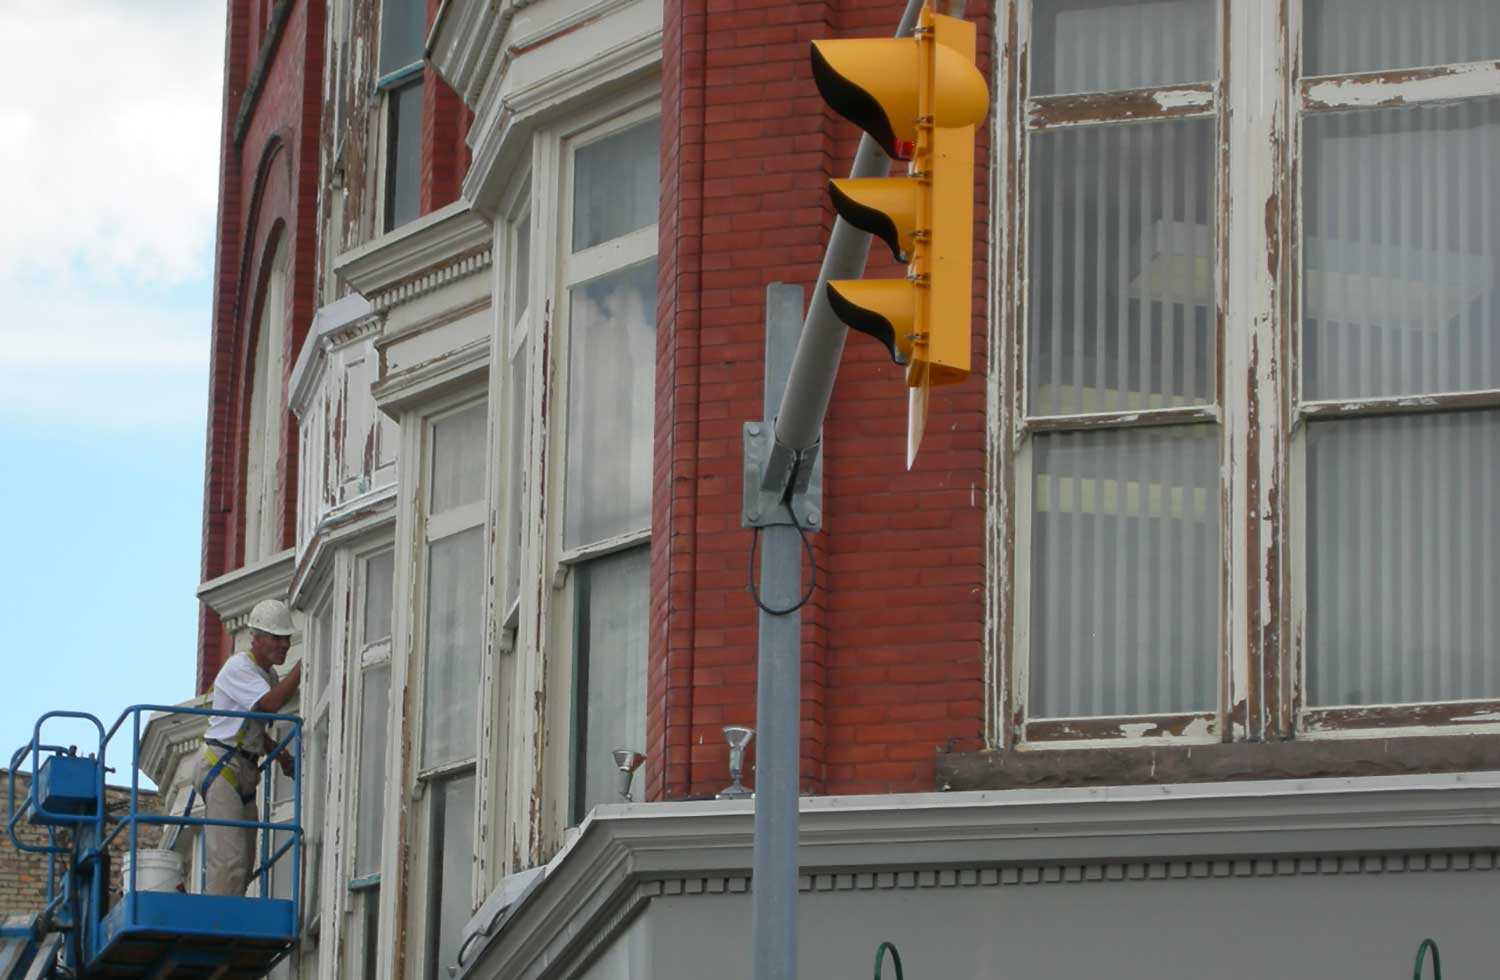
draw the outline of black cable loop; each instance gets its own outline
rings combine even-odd
[[[749,553],[748,570],[748,589],[756,606],[762,611],[772,615],[786,615],[799,610],[809,601],[816,587],[817,581],[817,566],[809,535],[797,519],[789,500],[782,502],[792,523],[797,530],[807,556],[810,569],[810,581],[806,591],[794,605],[781,609],[771,608],[762,601],[756,582],[756,572],[755,561],[759,537],[762,529],[759,525],[753,528],[752,546]]]

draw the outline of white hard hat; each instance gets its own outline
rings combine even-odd
[[[248,626],[253,630],[278,636],[289,636],[294,632],[294,628],[290,610],[284,602],[274,599],[265,599],[256,604],[251,611],[248,618]]]

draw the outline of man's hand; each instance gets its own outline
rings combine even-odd
[[[277,762],[285,776],[289,778],[293,776],[293,761],[291,756],[286,750],[282,750],[277,757]]]

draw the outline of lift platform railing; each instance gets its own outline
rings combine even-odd
[[[293,905],[291,922],[299,922],[303,833],[301,827],[302,721],[296,715],[141,703],[127,708],[107,731],[94,715],[69,711],[50,711],[37,720],[31,741],[14,753],[8,783],[8,834],[18,850],[47,855],[49,863],[46,917],[63,910],[61,917],[66,922],[78,870],[100,861],[123,833],[130,858],[126,881],[122,881],[127,920],[135,920],[139,901],[138,876],[142,826],[183,827],[231,826],[255,830],[260,838],[260,861],[251,874],[262,898],[271,898],[271,871],[290,854],[289,898]],[[242,718],[287,726],[283,735],[259,766],[261,811],[258,820],[221,819],[192,815],[192,797],[199,789],[195,786],[182,813],[142,813],[139,759],[143,715],[149,712],[159,716],[181,715]],[[42,736],[45,723],[58,718],[83,719],[93,724],[99,733],[98,752],[93,756],[95,785],[92,812],[70,812],[47,808],[37,791],[39,773],[47,759],[77,757],[76,748],[46,743]],[[129,734],[129,795],[123,813],[109,813],[105,783],[110,747],[127,730]],[[292,756],[291,820],[272,820],[271,765],[284,749]],[[91,875],[90,922],[71,924],[83,926],[92,950],[100,949],[107,883],[103,874]],[[48,844],[40,845],[24,842],[16,830],[23,819],[48,826]],[[31,787],[22,802],[16,799],[16,771],[29,760]],[[71,847],[59,841],[59,830],[73,827]],[[275,845],[273,838],[286,838]]]

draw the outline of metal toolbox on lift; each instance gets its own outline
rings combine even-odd
[[[51,755],[42,763],[32,787],[34,805],[30,820],[33,824],[60,824],[74,821],[53,819],[51,815],[77,816],[95,814],[98,807],[99,779],[98,764],[95,759],[75,756]]]

